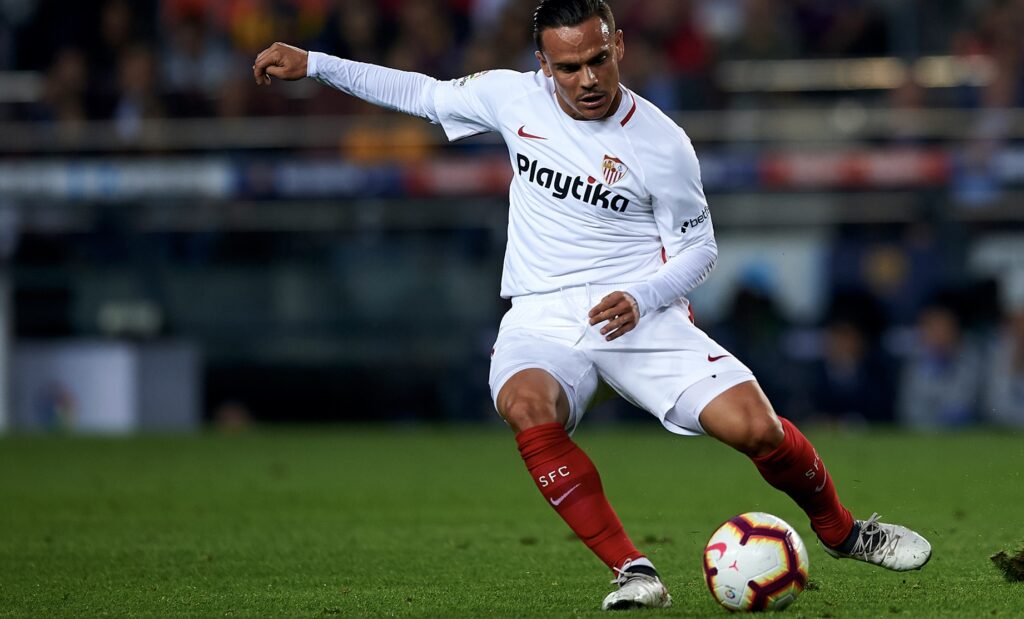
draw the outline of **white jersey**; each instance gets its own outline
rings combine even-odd
[[[585,284],[621,284],[620,290],[633,296],[641,316],[684,300],[687,292],[707,278],[718,256],[694,150],[684,132],[650,103],[621,87],[621,103],[612,117],[593,121],[575,121],[558,106],[552,80],[540,73],[519,73],[503,70],[482,73],[445,83],[426,76],[347,60],[312,51],[307,57],[307,75],[325,84],[384,107],[426,118],[442,125],[452,140],[487,131],[499,131],[508,145],[514,176],[510,192],[510,225],[501,292],[506,298],[562,290]]]
[[[622,284],[648,281],[670,256],[682,254],[688,247],[714,243],[711,220],[700,178],[696,154],[686,133],[650,102],[621,86],[621,101],[614,115],[596,121],[573,120],[558,106],[553,81],[540,71],[529,74],[497,69],[437,85],[433,98],[438,120],[451,140],[489,131],[498,131],[506,141],[514,175],[510,189],[509,231],[500,295],[507,298],[546,292],[587,284]]]
[[[593,121],[575,121],[558,106],[553,81],[539,72],[489,71],[450,82],[311,52],[306,65],[309,77],[383,107],[419,116],[441,124],[451,140],[489,131],[499,131],[507,144],[514,175],[510,190],[509,231],[501,293],[514,301],[503,318],[491,357],[490,385],[495,402],[506,380],[527,368],[542,368],[559,382],[570,403],[569,430],[573,428],[602,380],[632,402],[658,416],[667,429],[682,434],[704,433],[698,417],[709,401],[732,386],[754,379],[749,370],[694,325],[684,295],[708,275],[718,255],[693,147],[685,133],[653,105],[622,87],[620,105],[611,117]],[[624,337],[609,341],[589,321],[589,312],[603,296],[617,291],[631,294],[643,319]]]

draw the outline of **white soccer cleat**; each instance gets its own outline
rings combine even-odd
[[[924,537],[906,527],[878,522],[879,515],[875,513],[866,521],[856,521],[859,532],[848,551],[821,544],[826,553],[835,558],[850,558],[881,566],[894,571],[904,571],[920,569],[929,561],[931,554],[931,545]]]
[[[607,595],[602,604],[602,610],[625,610],[637,608],[666,608],[671,606],[671,597],[665,587],[657,576],[630,570],[628,562],[619,572],[618,576],[611,582],[620,586],[617,590]]]

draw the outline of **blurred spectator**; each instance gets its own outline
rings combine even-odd
[[[267,41],[282,40],[297,40],[283,36],[286,29],[284,22],[286,16],[276,14],[270,1],[263,0],[229,2],[227,30],[233,47],[241,53],[253,56],[265,46]]]
[[[118,94],[123,92],[125,85],[123,72],[126,68],[125,58],[143,42],[136,31],[136,16],[132,6],[126,0],[109,0],[103,4],[99,13],[98,40],[94,41],[89,51],[90,69],[90,88],[102,105],[101,117],[106,118],[116,114]]]
[[[880,336],[885,324],[882,310],[876,301],[866,292],[837,294],[832,300],[825,326],[822,359],[813,368],[811,390],[814,413],[832,421],[857,424],[868,422],[892,422],[897,369],[880,344]]]
[[[969,425],[977,420],[983,357],[964,333],[958,306],[961,301],[952,295],[944,295],[926,306],[921,313],[917,325],[917,346],[911,357],[905,362],[900,383],[897,415],[901,423],[913,429],[952,429]]]
[[[37,10],[38,0],[8,0],[0,3],[0,71],[14,69],[14,61],[16,53],[15,36],[17,29],[30,22]]]
[[[895,113],[888,116],[887,131],[884,139],[891,144],[909,146],[925,142],[923,136],[927,135],[925,119],[920,112],[926,107],[927,99],[927,91],[913,80],[908,78],[899,86],[891,91],[888,98],[888,109]]]
[[[367,164],[393,162],[409,162],[422,161],[435,151],[436,140],[431,136],[428,124],[417,118],[403,118],[381,123],[360,123],[347,133],[342,139],[342,151],[345,158],[353,162]]]
[[[775,297],[775,286],[771,273],[762,265],[752,265],[741,274],[741,280],[726,316],[713,332],[713,337],[753,371],[767,396],[781,410],[790,410],[793,397],[792,369],[785,359],[782,343],[784,334],[788,327],[788,322],[782,314]]]
[[[531,33],[522,25],[529,23],[529,11],[533,9],[528,3],[508,2],[503,6],[498,19],[492,24],[476,30],[468,41],[463,54],[463,67],[460,73],[466,75],[479,71],[497,68],[505,68],[524,71],[536,71],[540,67],[534,55],[535,47]]]
[[[988,422],[1002,426],[1024,428],[1024,307],[1018,307],[1012,311],[1005,323],[1004,328],[994,346],[985,386],[983,419]]]
[[[869,56],[884,55],[888,49],[888,35],[885,18],[873,2],[866,0],[798,0],[795,4],[794,15],[799,26],[804,52],[816,56]]]
[[[228,50],[223,46],[223,41],[211,36],[209,26],[201,15],[190,15],[170,26],[162,56],[163,88],[169,93],[169,106],[173,116],[213,116],[212,100],[216,98],[232,67]]]
[[[708,107],[715,97],[711,81],[711,72],[714,55],[713,41],[703,32],[693,0],[651,0],[633,4],[617,15],[619,28],[631,33],[626,50],[628,57],[630,40],[644,39],[652,49],[661,51],[665,65],[670,71],[676,82],[676,95],[680,109],[697,109]]]
[[[336,4],[327,16],[325,29],[320,38],[319,49],[330,54],[361,62],[380,64],[384,63],[383,44],[393,38],[393,25],[385,21],[378,4],[370,0],[347,0]]]
[[[492,30],[497,23],[510,0],[476,0],[472,2],[471,13],[471,17],[473,28],[478,31],[483,30]]]
[[[986,206],[995,202],[1002,194],[996,167],[996,158],[1004,147],[1008,131],[1012,124],[1012,107],[1024,104],[1024,82],[1021,77],[1024,66],[1024,47],[1021,43],[1020,33],[1024,25],[1024,2],[989,2],[978,13],[978,26],[971,32],[958,34],[954,41],[962,53],[983,53],[993,60],[995,68],[992,78],[978,93],[977,104],[980,108],[974,126],[970,128],[971,138],[964,147],[954,184],[954,194],[960,203],[969,207]]]
[[[87,59],[83,51],[76,48],[65,48],[58,52],[52,66],[47,70],[43,95],[40,102],[28,109],[27,116],[32,120],[47,122],[52,124],[58,140],[62,142],[72,142],[77,139],[90,115],[88,106],[87,91],[89,79]]]
[[[152,53],[147,47],[137,46],[125,51],[119,60],[118,71],[118,91],[114,111],[114,116],[118,135],[122,140],[131,141],[140,138],[144,120],[160,118],[164,116],[164,107],[157,89],[157,71]]]
[[[509,54],[502,54],[493,40],[485,37],[477,37],[468,42],[464,51],[461,68],[459,72],[462,75],[470,75],[481,71],[490,70],[497,67],[504,68]]]
[[[669,69],[667,59],[646,38],[637,38],[628,42],[629,51],[624,57],[621,67],[623,83],[662,109],[672,110],[680,108],[680,100],[673,74]]]
[[[423,73],[439,79],[451,79],[458,76],[460,65],[460,48],[455,32],[455,15],[444,11],[437,0],[408,0],[400,4],[396,16],[397,30],[395,39],[387,53],[384,64],[392,68]]]
[[[726,54],[729,58],[744,59],[783,59],[799,57],[799,45],[798,36],[792,21],[792,15],[779,0],[745,0],[742,27],[736,38],[727,45]]]
[[[935,227],[927,221],[916,221],[908,225],[895,227],[884,225],[869,226],[855,225],[837,227],[836,236],[830,248],[829,273],[832,291],[865,289],[882,303],[888,319],[897,324],[909,324],[914,321],[921,307],[951,275],[951,264],[955,264],[955,254],[947,244],[941,243]]]

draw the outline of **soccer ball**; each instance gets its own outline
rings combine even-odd
[[[703,568],[708,587],[715,600],[731,611],[781,610],[792,603],[806,586],[809,566],[807,551],[800,537],[793,528],[780,518],[763,512],[749,512],[734,517],[723,524],[713,533],[704,551]]]

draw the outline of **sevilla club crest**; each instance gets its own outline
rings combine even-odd
[[[609,155],[605,155],[602,163],[603,175],[605,181],[608,186],[613,185],[624,177],[627,173],[628,169],[620,159],[613,157]]]

